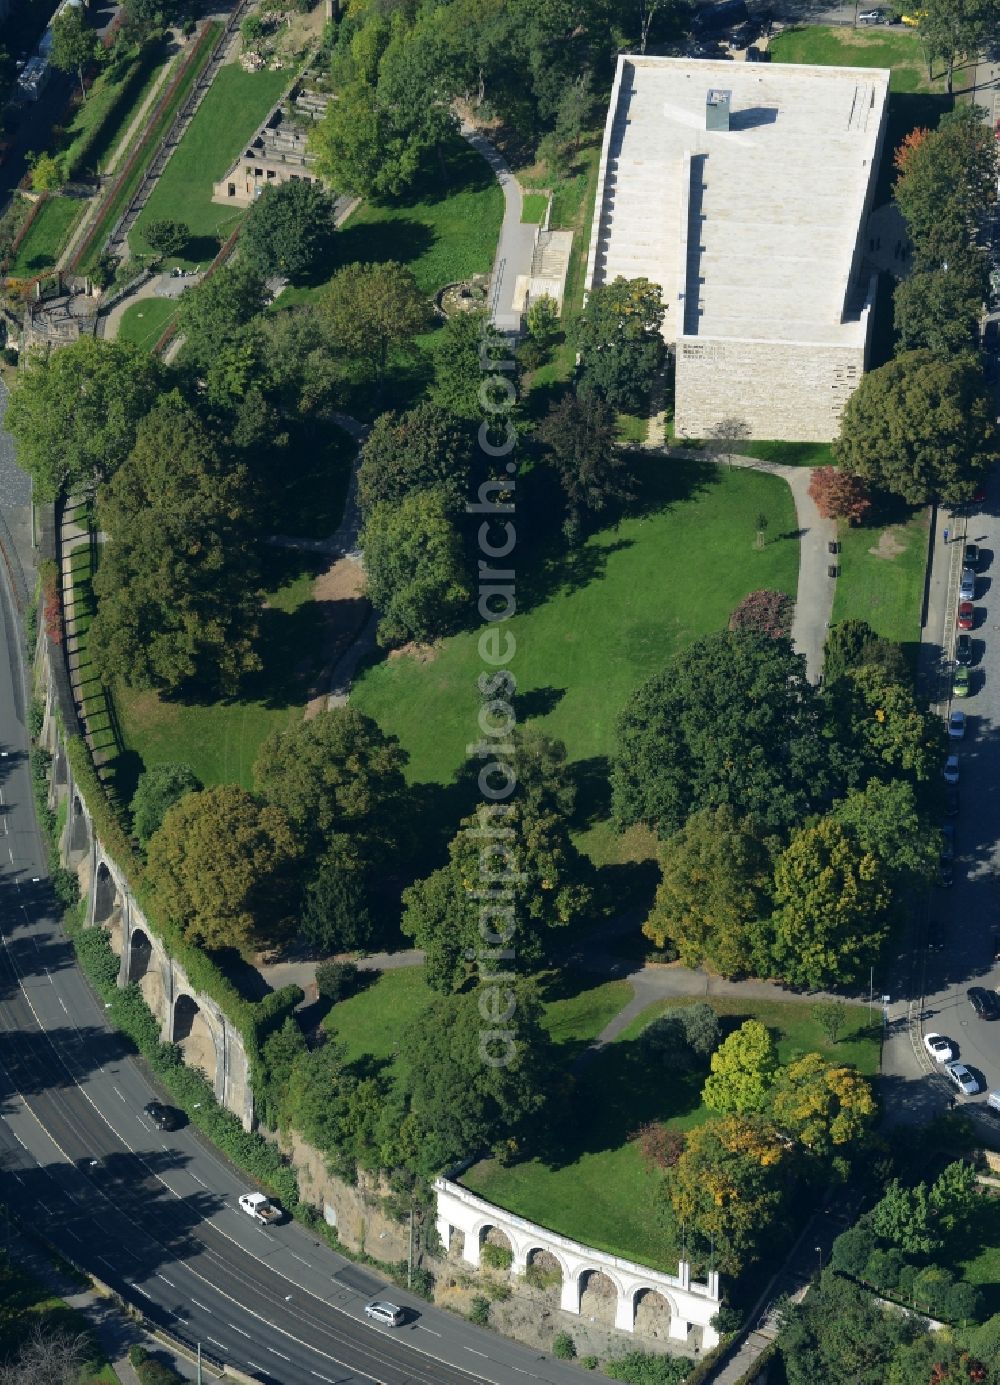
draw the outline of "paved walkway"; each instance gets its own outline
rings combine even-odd
[[[789,466],[731,454],[715,456],[689,449],[670,448],[670,455],[767,472],[782,477],[790,487],[795,505],[800,549],[799,574],[791,636],[795,650],[805,656],[807,675],[813,683],[818,682],[822,672],[824,643],[832,614],[836,582],[828,574],[828,565],[833,562],[828,545],[838,537],[836,521],[822,519],[808,491],[813,468]]]
[[[504,193],[505,209],[491,279],[491,316],[494,324],[500,332],[515,333],[520,331],[521,315],[514,307],[514,294],[518,276],[527,276],[531,273],[537,226],[522,224],[522,196],[519,184],[500,153],[483,134],[464,121],[460,130],[464,138],[490,165]]]

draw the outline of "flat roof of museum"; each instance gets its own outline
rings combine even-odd
[[[665,335],[838,342],[856,334],[861,324],[842,321],[867,190],[872,176],[890,74],[888,70],[633,56],[621,56],[602,151],[602,185],[596,211],[589,284],[644,275],[661,285],[668,308]],[[729,99],[729,129],[706,129],[709,93]]]

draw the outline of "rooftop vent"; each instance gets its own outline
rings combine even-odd
[[[711,131],[730,131],[731,90],[711,89],[707,93],[706,108],[706,130]]]

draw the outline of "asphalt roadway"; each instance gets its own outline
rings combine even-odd
[[[579,1384],[579,1371],[436,1309],[392,1285],[385,1294],[413,1312],[403,1328],[386,1330],[363,1317],[364,1303],[385,1288],[381,1278],[337,1255],[293,1221],[266,1231],[238,1209],[237,1195],[251,1187],[190,1129],[162,1136],[147,1121],[142,1107],[158,1094],[132,1059],[81,974],[51,906],[29,783],[21,658],[7,592],[0,578],[0,1169],[5,1198],[21,1218],[66,1255],[142,1309],[149,1319],[253,1377],[286,1385],[374,1383],[384,1385],[471,1385],[471,1381]]]

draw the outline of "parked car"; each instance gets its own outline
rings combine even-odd
[[[969,668],[960,666],[955,670],[953,678],[953,694],[958,697],[963,698],[969,695],[971,684],[971,674]]]
[[[970,631],[974,628],[976,615],[975,607],[972,601],[964,601],[959,604],[957,615],[957,625],[960,630],[966,631]]]
[[[958,664],[964,666],[971,665],[973,657],[973,643],[968,633],[962,632],[957,637],[955,647],[955,659]]]
[[[975,543],[966,543],[964,551],[963,563],[963,567],[976,572],[980,568],[982,554],[979,545]]]
[[[981,1089],[978,1080],[962,1062],[949,1062],[945,1064],[944,1070],[959,1089],[966,1095],[976,1095]]]
[[[956,853],[956,829],[953,823],[947,823],[941,828],[942,836],[942,849],[941,853],[942,859],[953,860]]]
[[[966,995],[977,1017],[986,1020],[993,1020],[1000,1017],[1000,999],[995,992],[979,986],[975,986],[967,989]]]
[[[939,1034],[935,1033],[927,1033],[924,1037],[924,1045],[928,1052],[935,1061],[943,1063],[952,1061],[955,1057],[954,1051],[949,1041]]]
[[[950,754],[945,761],[943,769],[943,775],[946,783],[950,785],[957,785],[960,777],[959,758],[958,754]]]
[[[181,1122],[180,1114],[173,1108],[156,1101],[151,1101],[144,1106],[144,1111],[156,1129],[169,1132],[177,1130],[180,1126]]]
[[[973,601],[975,597],[976,577],[975,571],[969,567],[964,567],[962,572],[959,596],[961,601]]]
[[[984,350],[991,352],[1000,350],[1000,319],[991,319],[986,322],[983,332],[982,342]],[[1000,138],[1000,132],[997,137]]]
[[[960,809],[960,797],[957,785],[951,784],[946,785],[945,812],[947,817],[953,818],[958,816]]]
[[[398,1327],[407,1319],[403,1309],[388,1301],[374,1301],[365,1305],[365,1314],[374,1320],[387,1326]]]
[[[886,23],[886,13],[881,9],[873,9],[858,13],[857,22],[862,25],[874,25]]]
[[[940,888],[949,889],[953,887],[954,883],[954,865],[951,859],[942,856],[939,861],[938,876],[938,884]]]
[[[966,731],[966,713],[960,709],[953,709],[950,714],[948,720],[948,737],[953,740],[959,740],[964,738]],[[968,674],[968,669],[959,671]]]

